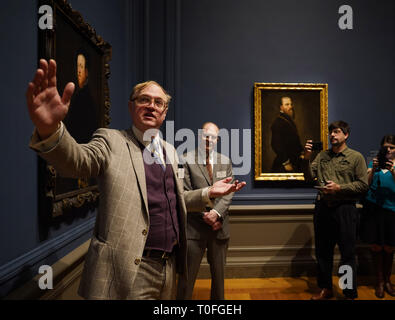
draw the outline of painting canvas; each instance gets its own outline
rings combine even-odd
[[[323,148],[327,148],[327,126],[328,122],[327,117],[328,110],[327,103],[327,84],[299,84],[277,83],[254,83],[254,115],[255,137],[254,141],[255,159],[255,181],[305,181],[303,173],[301,169],[305,143],[309,138],[315,142],[321,142]]]

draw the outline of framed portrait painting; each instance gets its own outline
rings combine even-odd
[[[109,62],[111,58],[111,46],[103,40],[89,24],[85,22],[80,13],[72,9],[71,5],[64,0],[38,0],[39,7],[44,5],[51,8],[53,13],[53,28],[39,29],[38,36],[38,58],[55,59],[57,64],[57,87],[61,96],[67,82],[73,82],[75,86],[68,113],[63,121],[67,129],[78,143],[87,143],[95,130],[101,127],[108,127],[110,120],[109,114],[110,102],[108,82],[109,74]],[[93,208],[97,206],[99,193],[96,179],[88,179],[80,178],[74,179],[63,177],[50,165],[39,157],[39,202],[40,212],[45,212],[54,217],[61,216],[67,209],[86,207]]]
[[[316,143],[316,149],[326,149],[328,145],[328,84],[254,83],[254,128],[255,172],[254,181],[277,181],[286,185],[286,182],[304,182],[305,178],[301,168],[304,155],[304,145],[309,138]]]

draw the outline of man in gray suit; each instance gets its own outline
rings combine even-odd
[[[195,282],[203,256],[207,248],[207,259],[209,263],[212,281],[211,286],[211,300],[224,300],[224,269],[229,239],[229,222],[228,210],[233,196],[233,192],[220,198],[215,199],[212,205],[203,212],[197,212],[193,209],[188,211],[187,218],[187,238],[188,248],[187,252],[188,270],[188,278],[182,275],[179,279],[177,297],[179,299],[191,299]],[[186,155],[184,186],[185,190],[190,191],[196,189],[212,186],[215,182],[224,178],[233,178],[232,169],[232,165],[229,158],[214,151],[214,146],[217,144],[219,129],[216,124],[209,122],[203,125],[203,132],[201,142],[198,149]]]
[[[130,130],[98,129],[87,144],[78,144],[68,132],[62,121],[66,116],[75,87],[73,83],[67,83],[61,98],[56,87],[56,62],[40,60],[40,67],[36,72],[34,80],[30,82],[26,94],[29,115],[36,127],[29,146],[38,152],[40,156],[53,165],[61,176],[76,178],[98,177],[101,200],[90,246],[85,261],[79,292],[81,296],[90,299],[174,299],[176,290],[176,272],[186,273],[186,251],[185,218],[187,210],[202,208],[212,199],[239,190],[245,183],[228,183],[231,179],[224,179],[209,188],[184,192],[183,181],[179,176],[177,158],[174,147],[159,138],[159,129],[166,116],[170,97],[160,85],[152,81],[136,85],[130,95],[129,108],[133,124]]]

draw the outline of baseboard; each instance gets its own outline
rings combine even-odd
[[[0,298],[7,296],[14,290],[18,288],[36,275],[37,275],[40,265],[46,265],[55,263],[59,258],[67,254],[71,250],[91,237],[96,218],[92,218],[54,238],[44,242],[32,250],[8,262],[0,267]]]
[[[283,205],[281,206],[234,206],[231,212],[230,218],[231,240],[229,246],[225,271],[225,278],[252,278],[316,276],[316,263],[314,253],[314,234],[312,230],[313,219],[311,213],[313,209],[311,205]],[[42,291],[38,286],[39,275],[7,296],[6,299],[18,300],[23,299],[65,300],[82,299],[76,294],[82,272],[84,259],[88,249],[90,241],[88,241],[68,254],[53,265],[54,289]],[[357,247],[358,265],[358,275],[373,275],[373,270],[368,246],[360,243]],[[198,278],[207,279],[211,277],[206,257],[203,257]],[[337,267],[340,263],[340,255],[336,248],[334,256],[334,267],[333,274],[337,273]]]
[[[90,239],[74,250],[51,266],[53,271],[53,289],[48,289],[44,290],[40,289],[38,283],[41,276],[40,274],[36,276],[22,286],[16,289],[6,296],[4,300],[45,300],[68,299],[66,300],[82,299],[77,295],[76,288],[78,285],[82,272],[85,256],[89,247]],[[74,288],[70,290],[71,286]]]
[[[317,266],[314,254],[314,246],[305,248],[290,246],[277,247],[273,246],[269,247],[262,246],[260,247],[229,247],[225,269],[225,278],[249,278],[294,277],[306,276],[311,277],[316,276]],[[371,276],[374,272],[369,247],[367,244],[357,244],[357,268],[359,276]],[[211,279],[210,268],[205,254],[202,261],[198,275],[199,279]],[[341,264],[340,254],[337,247],[334,254],[334,262],[333,275],[337,275],[338,268]],[[395,271],[395,263],[393,269],[393,274]]]

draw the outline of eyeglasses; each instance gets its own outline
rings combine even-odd
[[[132,99],[132,101],[136,101],[137,104],[141,106],[146,106],[151,105],[152,101],[154,101],[154,103],[155,107],[162,111],[163,110],[166,108],[167,104],[164,100],[160,98],[155,98],[150,96],[144,95],[142,95]]]

